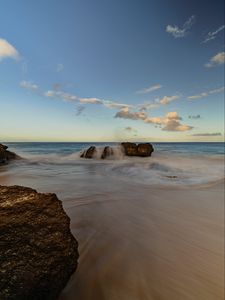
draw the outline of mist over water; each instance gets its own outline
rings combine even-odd
[[[99,151],[94,159],[80,159],[80,153],[82,149],[88,148],[90,144],[74,143],[14,143],[8,146],[25,159],[1,168],[0,175],[0,184],[10,185],[15,184],[29,186],[43,192],[54,192],[63,202],[64,208],[71,219],[71,230],[78,240],[80,256],[78,269],[61,295],[60,300],[90,300],[117,300],[184,299],[212,300],[223,299],[224,255],[224,205],[223,201],[224,185],[224,143],[206,144],[154,144],[155,151],[151,158],[124,157],[118,145],[113,144],[115,156],[102,161],[99,154],[104,144],[97,144]]]

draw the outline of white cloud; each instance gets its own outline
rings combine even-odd
[[[224,86],[216,89],[215,89],[205,92],[199,93],[201,94],[193,95],[188,97],[189,100],[194,100],[210,96],[210,94],[212,94],[219,93],[224,91]]]
[[[161,86],[163,85],[157,84],[156,85],[145,88],[137,92],[137,93],[142,94],[150,93],[151,92],[159,89],[163,87]]]
[[[187,31],[191,28],[195,21],[195,17],[193,14],[183,25],[180,29],[177,25],[167,25],[166,30],[166,31],[174,36],[174,38],[181,38],[185,36],[189,32]]]
[[[20,86],[25,89],[36,91],[38,90],[38,85],[31,83],[33,82],[25,81],[26,80],[20,82]]]
[[[12,58],[18,60],[19,58],[19,54],[17,50],[8,42],[4,39],[1,39],[0,37],[0,61],[4,59],[5,58]]]
[[[60,63],[58,64],[57,65],[56,70],[57,72],[61,72],[64,68],[64,65]]]
[[[221,52],[217,54],[211,58],[209,62],[205,64],[205,67],[209,68],[224,64],[225,62],[225,52]]]
[[[206,43],[210,41],[210,40],[214,40],[217,36],[219,32],[225,29],[225,25],[223,25],[221,26],[213,32],[209,32],[206,37],[202,43]]]

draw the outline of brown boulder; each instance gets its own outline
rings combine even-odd
[[[107,146],[106,146],[103,151],[101,157],[103,159],[107,158],[108,157],[113,155],[113,149],[111,147]]]
[[[0,144],[0,165],[3,164],[4,164],[11,160],[19,159],[20,157],[13,152],[7,150],[8,148],[8,147],[2,144]]]
[[[137,145],[138,144],[127,142],[123,143],[121,143],[121,145],[124,151],[125,155],[130,156],[135,156],[146,157],[151,156],[151,154],[154,150],[152,145],[149,143],[141,143]]]
[[[63,210],[62,204],[55,194],[41,194],[30,188],[15,186],[8,187],[4,186],[0,186],[0,232],[1,236],[0,243],[0,300],[50,300],[57,299],[61,290],[64,288],[72,273],[76,270],[78,255],[78,243],[72,235],[70,231],[70,220]]]
[[[86,158],[90,159],[93,158],[93,157],[96,152],[96,147],[94,146],[92,146],[90,147],[82,153],[80,157],[82,158]]]

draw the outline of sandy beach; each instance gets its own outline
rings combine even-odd
[[[223,299],[224,295],[224,221],[223,184],[208,187],[188,189],[139,189],[130,187],[129,199],[125,191],[110,196],[100,195],[94,202],[86,204],[84,198],[77,204],[72,199],[64,202],[64,206],[72,221],[72,231],[77,237],[80,244],[79,248],[80,254],[79,266],[77,271],[62,294],[61,300],[73,300],[75,294],[77,299],[147,299],[200,299],[204,300]]]

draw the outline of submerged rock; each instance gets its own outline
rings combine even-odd
[[[11,160],[20,159],[20,157],[13,152],[7,150],[8,148],[8,147],[2,144],[0,144],[0,165],[3,164],[4,164]]]
[[[125,155],[130,156],[135,156],[146,157],[151,156],[152,152],[154,151],[153,146],[149,143],[141,143],[137,145],[138,144],[127,142],[123,143],[121,143],[122,148],[123,147]]]
[[[72,235],[70,231],[70,220],[64,211],[61,202],[55,194],[41,194],[30,188],[15,186],[8,187],[4,186],[0,186],[0,290],[0,300],[52,300],[57,298],[72,274],[76,270],[78,255],[78,243]]]
[[[84,158],[88,158],[89,159],[93,158],[93,157],[96,152],[96,147],[94,146],[89,147],[86,151],[85,151],[82,153],[80,157]]]

